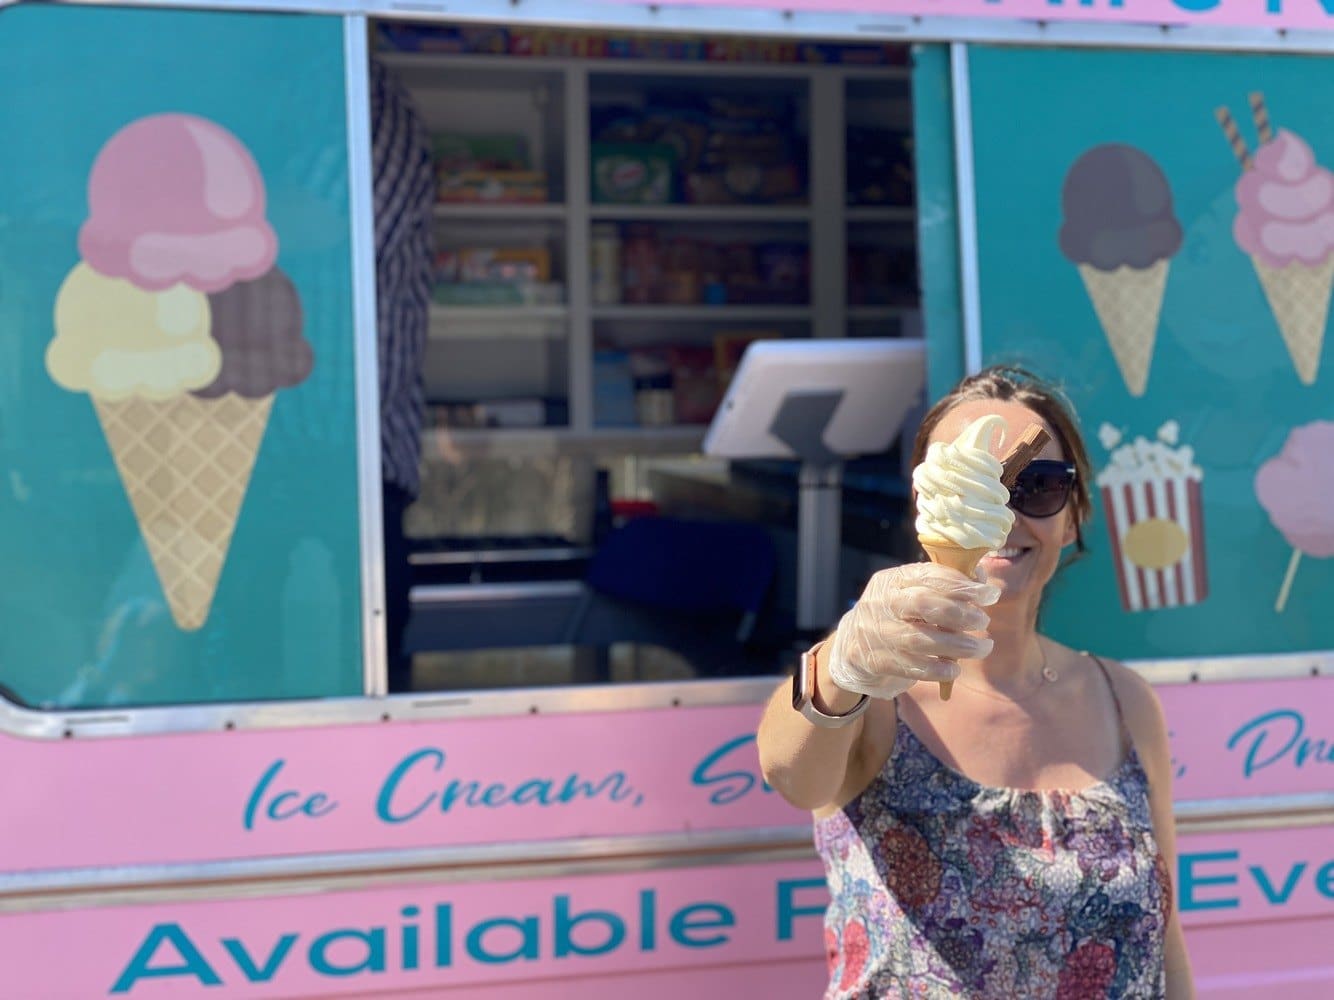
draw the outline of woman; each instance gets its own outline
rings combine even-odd
[[[1081,530],[1091,511],[1089,458],[1073,418],[1056,391],[1020,369],[992,368],[966,379],[928,412],[916,438],[914,465],[933,441],[950,441],[979,416],[998,414],[1016,438],[1033,421],[1042,424],[1052,438],[1010,493],[1015,520],[1004,547],[983,558],[976,579],[924,562],[877,572],[833,636],[804,657],[804,700],[783,686],[771,699],[758,730],[764,776],[789,802],[814,811],[816,839],[832,894],[825,924],[831,975],[826,997],[1191,998],[1194,990],[1169,876],[1175,867],[1170,758],[1164,718],[1151,687],[1125,666],[1058,644],[1035,629],[1042,595],[1068,545],[1083,548]],[[936,682],[954,679],[953,696],[943,702]]]

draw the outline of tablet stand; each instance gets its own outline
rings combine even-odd
[[[815,338],[755,341],[747,347],[705,437],[702,450],[705,454],[728,459],[795,459],[800,462],[798,505],[796,627],[804,632],[828,629],[842,615],[839,607],[843,468],[846,459],[885,452],[899,435],[908,412],[921,396],[925,377],[925,344],[920,340],[896,338]]]
[[[825,431],[844,395],[843,391],[791,390],[783,399],[769,428],[771,435],[786,445],[801,462],[799,477],[797,549],[797,596],[796,625],[801,631],[829,628],[840,618],[837,582],[840,568],[842,458],[824,444]]]

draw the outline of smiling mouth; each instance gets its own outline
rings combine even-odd
[[[987,558],[1010,561],[1014,561],[1020,558],[1031,550],[1026,547],[1007,546],[989,553]]]

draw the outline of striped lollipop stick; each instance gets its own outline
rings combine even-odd
[[[1250,156],[1245,142],[1229,110],[1225,107],[1220,106],[1215,111],[1215,115],[1243,171],[1250,168]]]
[[[1262,92],[1253,92],[1248,95],[1253,118],[1261,145],[1268,143],[1275,137]]]

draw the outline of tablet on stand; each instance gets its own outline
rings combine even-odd
[[[824,630],[836,623],[842,612],[838,604],[842,469],[845,460],[886,451],[900,432],[906,416],[923,395],[925,384],[925,344],[921,339],[858,339],[760,340],[749,344],[702,443],[705,454],[732,459],[792,458],[799,461],[797,628],[804,631]]]

